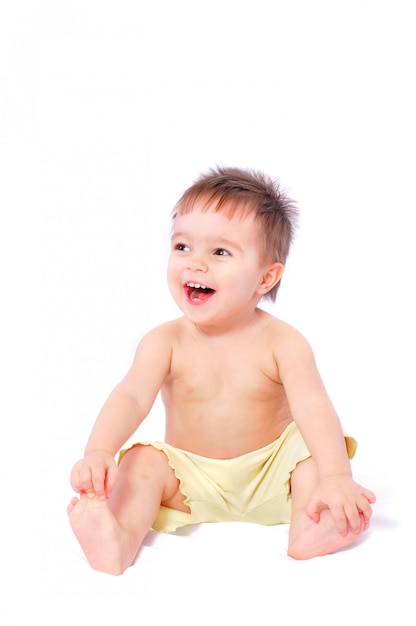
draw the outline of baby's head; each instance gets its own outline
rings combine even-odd
[[[262,260],[268,263],[278,262],[285,264],[296,229],[298,213],[295,204],[280,188],[279,183],[260,172],[230,167],[217,167],[200,176],[184,193],[175,206],[172,213],[173,222],[178,215],[191,213],[197,204],[200,211],[211,210],[222,213],[231,220],[254,214],[254,218],[260,225],[263,238],[261,249]],[[280,281],[264,297],[275,301]]]

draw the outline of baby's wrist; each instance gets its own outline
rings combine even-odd
[[[323,480],[335,478],[348,478],[352,479],[352,474],[351,470],[347,469],[346,470],[330,471],[320,472],[320,480]]]
[[[103,448],[92,448],[90,449],[86,449],[84,453],[84,457],[87,457],[93,455],[106,456],[110,456],[111,458],[115,458],[111,451],[107,450]]]

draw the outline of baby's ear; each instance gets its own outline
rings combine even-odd
[[[270,291],[280,280],[283,274],[284,268],[283,264],[279,262],[275,262],[268,266],[265,271],[262,278],[257,290],[258,294],[264,295]]]

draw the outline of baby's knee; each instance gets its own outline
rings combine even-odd
[[[141,482],[142,485],[147,484],[160,491],[161,497],[161,501],[165,499],[169,500],[180,493],[179,488],[179,480],[175,477],[175,472],[169,464],[169,460],[165,452],[149,444],[136,444],[124,454],[120,463],[120,471],[124,480],[133,483]]]
[[[135,469],[142,468],[152,469],[154,471],[160,468],[164,468],[168,463],[167,457],[163,451],[157,449],[151,445],[141,444],[136,444],[124,454],[120,466],[122,466],[128,464],[135,467]]]

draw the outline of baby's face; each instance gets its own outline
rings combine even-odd
[[[196,207],[191,213],[179,214],[175,221],[168,267],[168,284],[175,301],[186,316],[196,323],[203,324],[237,323],[241,316],[246,316],[256,305],[262,294],[258,292],[265,266],[261,259],[261,236],[259,224],[255,222],[252,215],[242,216],[237,213],[231,220],[222,213],[211,210],[202,211]]]

